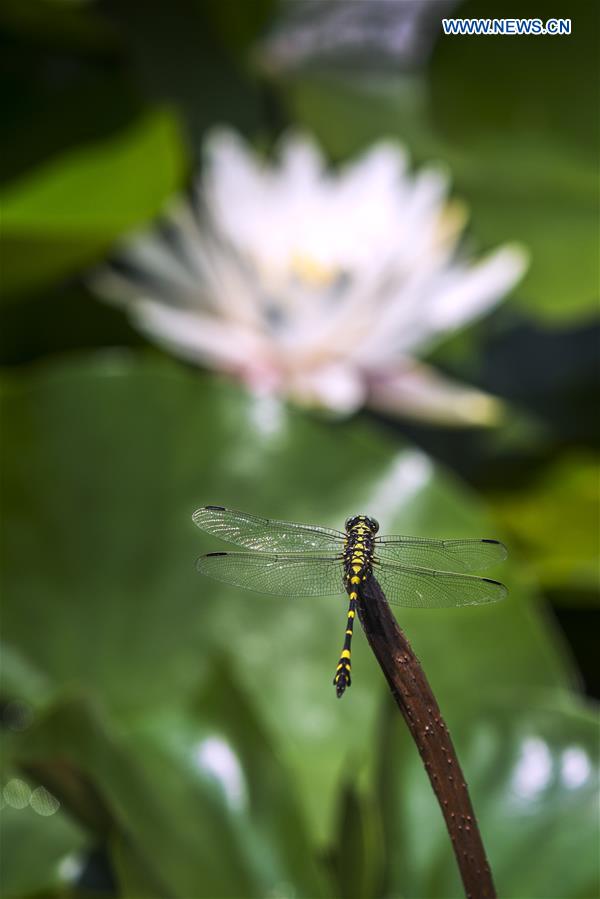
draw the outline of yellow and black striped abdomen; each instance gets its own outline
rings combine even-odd
[[[351,683],[351,644],[354,621],[358,604],[361,584],[365,581],[371,572],[374,529],[369,525],[370,520],[361,516],[347,526],[347,534],[344,551],[344,583],[350,600],[349,604],[347,622],[343,647],[334,680],[338,697],[342,696],[345,690]]]

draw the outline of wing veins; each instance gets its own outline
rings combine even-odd
[[[384,536],[375,538],[375,550],[382,559],[412,566],[436,570],[455,571],[462,572],[483,569],[499,563],[507,557],[506,547],[500,541],[483,539],[461,539],[439,540],[425,538],[402,536]]]
[[[413,567],[387,561],[375,561],[373,567],[373,575],[381,586],[390,604],[407,607],[426,608],[439,608],[481,604],[497,601],[505,597],[507,593],[506,586],[492,579],[470,575],[424,568]]]
[[[341,532],[333,529],[310,525],[305,525],[281,520],[264,518],[235,510],[208,506],[197,509],[193,514],[194,523],[202,530],[225,541],[251,550],[273,552],[317,552],[329,549],[343,549],[345,535]]]
[[[198,559],[196,565],[198,571],[220,581],[258,592],[277,595],[302,596],[323,596],[344,593],[342,559],[338,554],[314,555],[298,553],[220,552],[206,554]]]

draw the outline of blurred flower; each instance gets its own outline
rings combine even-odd
[[[424,64],[439,33],[441,18],[452,14],[452,10],[457,4],[457,0],[404,0],[400,3],[357,3],[353,0],[339,0],[335,3],[324,3],[320,0],[304,0],[304,2],[282,4],[277,20],[255,50],[256,59],[268,72],[285,73],[306,69],[320,69],[371,73],[388,70],[397,75],[401,71],[414,71]]]
[[[492,397],[447,379],[415,358],[441,337],[465,325],[494,306],[519,278],[525,267],[524,255],[515,247],[500,248],[475,264],[456,250],[466,217],[461,207],[447,200],[448,179],[432,167],[411,175],[403,150],[385,141],[337,172],[329,171],[317,147],[305,136],[294,135],[281,141],[277,164],[261,162],[233,133],[220,131],[207,141],[203,179],[189,202],[181,202],[169,213],[162,226],[130,242],[122,256],[99,276],[98,290],[126,305],[140,329],[174,353],[194,362],[232,373],[257,392],[282,394],[304,404],[349,414],[366,403],[376,409],[451,424],[484,424],[493,421],[500,405]]]

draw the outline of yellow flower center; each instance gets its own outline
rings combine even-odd
[[[292,255],[291,262],[291,270],[298,278],[307,284],[312,287],[327,287],[335,280],[338,275],[338,271],[334,268],[326,266],[314,258],[308,255],[296,252]]]

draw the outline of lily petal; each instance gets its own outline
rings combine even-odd
[[[415,330],[415,340],[419,341],[419,329],[421,333],[420,341],[443,332],[451,332],[480,317],[496,305],[519,281],[527,268],[528,256],[524,249],[517,245],[505,245],[479,262],[468,266],[458,265],[450,269],[445,285],[433,294],[427,309],[426,320],[423,327]]]
[[[330,363],[314,369],[295,373],[286,385],[291,396],[298,402],[311,407],[315,406],[328,409],[336,413],[346,415],[358,410],[364,403],[366,398],[366,385],[360,372],[344,364]]]
[[[156,342],[168,348],[189,361],[222,367],[228,370],[245,370],[253,359],[265,359],[269,356],[262,340],[251,332],[230,322],[197,312],[167,307],[162,303],[147,299],[138,299],[133,310],[133,317],[139,328]]]
[[[460,426],[490,426],[498,423],[503,413],[503,403],[495,397],[440,375],[433,368],[408,360],[405,365],[389,372],[372,375],[369,380],[370,385],[368,403],[371,408],[388,413],[401,415],[438,424]]]
[[[397,357],[426,349],[439,335],[450,333],[478,318],[495,306],[518,281],[527,267],[527,253],[518,245],[506,245],[475,264],[454,264],[428,274],[426,268],[414,272],[409,290],[406,282],[402,287],[406,295],[389,303],[361,349],[361,361],[366,362],[368,357],[382,364],[391,364]]]

